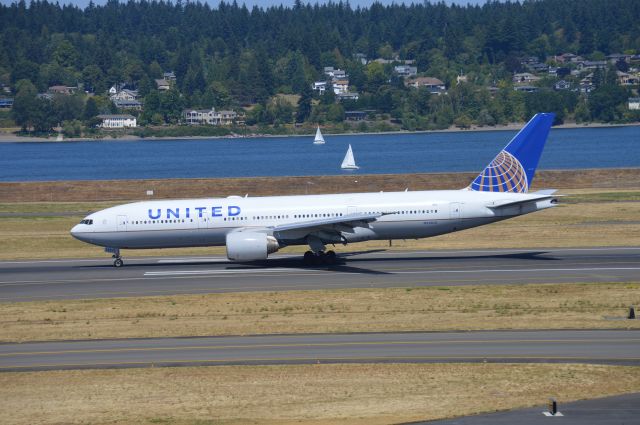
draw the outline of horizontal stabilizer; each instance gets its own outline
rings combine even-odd
[[[540,195],[542,196],[527,197],[527,199],[515,200],[506,200],[502,202],[498,202],[493,204],[487,205],[487,207],[493,209],[497,209],[530,203],[548,200],[552,200],[557,198],[559,196],[545,195]]]

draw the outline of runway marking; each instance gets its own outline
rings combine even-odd
[[[630,338],[596,339],[524,339],[518,340],[504,339],[482,340],[464,340],[410,341],[387,341],[337,342],[260,344],[212,345],[165,347],[136,347],[92,349],[77,349],[50,351],[35,351],[0,353],[0,357],[5,357],[27,355],[53,355],[87,353],[119,353],[149,351],[147,352],[170,351],[215,350],[242,349],[283,348],[308,347],[338,347],[361,346],[379,346],[426,345],[462,345],[485,344],[502,343],[519,344],[538,343],[547,344],[600,343],[604,344],[629,342],[638,343],[640,339]]]
[[[248,274],[271,273],[291,273],[295,274],[300,272],[307,273],[317,271],[314,269],[307,269],[276,268],[272,269],[231,269],[209,270],[183,270],[179,271],[169,270],[170,271],[145,272],[143,276],[168,276],[191,275],[203,275],[226,274]]]

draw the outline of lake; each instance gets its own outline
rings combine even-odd
[[[515,131],[469,131],[402,134],[361,135],[325,135],[326,145],[312,145],[313,136],[236,138],[228,139],[108,141],[74,142],[32,142],[0,143],[0,181],[102,180],[107,179],[187,178],[327,175],[343,174],[340,165],[350,143],[353,148],[355,159],[360,168],[354,173],[365,174],[481,171],[517,132]],[[595,128],[552,129],[539,165],[539,169],[568,169],[640,167],[640,126]]]

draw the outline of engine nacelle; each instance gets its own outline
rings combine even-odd
[[[275,238],[264,233],[252,232],[233,232],[226,235],[226,250],[228,259],[235,261],[249,261],[262,260],[266,259],[269,254],[276,252],[279,248],[279,244]]]

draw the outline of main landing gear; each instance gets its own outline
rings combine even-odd
[[[336,264],[337,258],[336,254],[332,249],[326,252],[322,251],[315,253],[310,250],[305,252],[303,260],[305,265],[332,265]]]
[[[336,253],[331,250],[325,252],[325,246],[323,241],[315,235],[311,235],[307,237],[307,242],[311,250],[305,252],[304,257],[304,265],[332,265],[336,263],[337,259]]]

